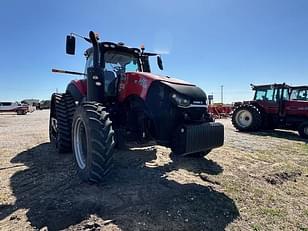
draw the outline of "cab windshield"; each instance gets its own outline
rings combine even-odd
[[[104,70],[114,72],[116,75],[120,73],[130,72],[134,72],[139,71],[139,62],[138,57],[132,54],[128,53],[110,50],[105,52],[104,55],[105,66]]]
[[[274,93],[274,89],[268,88],[264,88],[262,89],[257,89],[255,93],[255,97],[254,100],[273,100]]]
[[[104,52],[104,59],[105,65],[104,70],[105,94],[108,96],[115,96],[116,94],[116,90],[117,84],[119,81],[119,79],[122,75],[123,74],[127,72],[134,72],[139,71],[139,61],[138,57],[132,54],[126,52],[122,52],[113,50],[109,50],[109,51]]]

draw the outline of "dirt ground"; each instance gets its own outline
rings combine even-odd
[[[170,150],[159,146],[116,152],[113,171],[102,185],[89,185],[81,182],[75,173],[72,154],[59,155],[49,143],[48,136],[48,121],[49,111],[36,111],[24,116],[0,114],[0,230],[164,230],[308,230],[308,145],[293,132],[280,131],[245,134],[235,131],[229,120],[220,120],[225,126],[225,146],[213,151],[205,158],[199,159],[170,156]]]

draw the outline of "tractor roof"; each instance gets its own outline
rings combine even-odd
[[[259,85],[255,85],[251,84],[251,86],[253,90],[262,89],[277,88],[282,88],[282,87],[286,88],[290,88],[290,86],[284,83],[280,84],[279,84],[274,83],[274,84]]]
[[[293,86],[290,88],[295,89],[308,89],[308,85],[304,85],[300,86]]]
[[[101,46],[99,47],[103,47],[108,50],[118,50],[123,52],[134,53],[138,55],[140,53],[140,49],[136,48],[131,48],[124,45],[124,43],[120,43],[106,42],[102,42],[98,44]],[[89,47],[85,52],[85,55],[90,55],[93,51],[93,47]]]
[[[132,53],[137,55],[141,55],[141,50],[138,48],[131,47],[125,46],[125,44],[121,42],[117,43],[111,42],[101,42],[99,43],[100,47],[104,47],[107,50],[116,50],[124,52]],[[159,54],[152,52],[144,52],[143,55],[148,56],[154,56],[159,55]],[[91,47],[85,51],[85,55],[88,55],[92,53],[93,52],[93,48]]]

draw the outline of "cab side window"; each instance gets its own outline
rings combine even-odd
[[[298,90],[293,90],[291,94],[291,100],[300,100],[307,101],[308,99],[307,90],[305,89],[296,89]]]
[[[87,57],[86,62],[85,69],[84,73],[87,74],[87,70],[89,67],[93,67],[93,54],[91,54]]]
[[[289,100],[289,90],[285,88],[283,90],[283,100]]]
[[[264,99],[266,96],[266,90],[257,90],[255,96],[255,100],[264,100]]]
[[[280,100],[281,94],[282,89],[278,88],[279,89],[275,89],[275,92],[273,100],[277,102],[278,101]]]
[[[266,95],[265,99],[263,100],[273,101],[274,99],[274,90],[272,89],[268,89]]]
[[[299,90],[297,98],[298,100],[302,100],[306,101],[307,99],[307,91],[305,90]]]

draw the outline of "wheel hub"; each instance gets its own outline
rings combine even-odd
[[[85,127],[83,121],[82,122],[81,118],[78,118],[75,124],[73,132],[73,140],[74,152],[79,168],[83,169],[86,167],[87,147],[87,137]]]
[[[242,110],[237,113],[236,120],[237,124],[243,128],[249,127],[251,125],[252,121],[252,116],[251,112],[250,112],[246,110]]]

